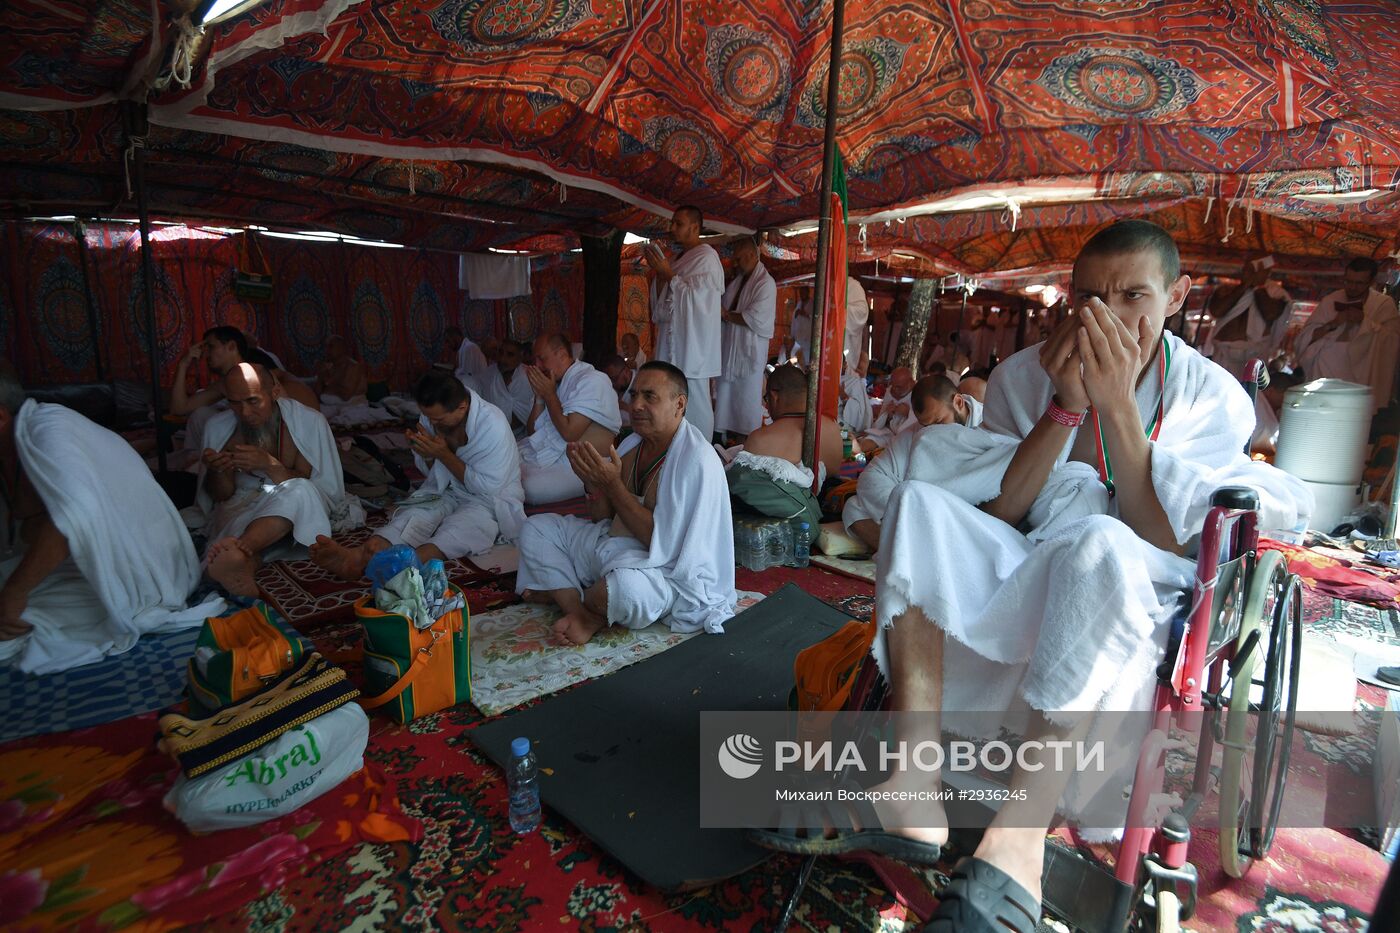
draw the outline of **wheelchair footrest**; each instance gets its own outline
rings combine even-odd
[[[1075,929],[1116,932],[1125,930],[1133,911],[1135,890],[1133,886],[1122,883],[1108,870],[1077,851],[1051,841],[1046,846],[1042,887],[1044,904],[1053,915]]]

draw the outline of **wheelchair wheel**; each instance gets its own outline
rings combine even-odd
[[[1254,858],[1263,858],[1271,846],[1281,803],[1293,732],[1301,641],[1301,586],[1279,553],[1270,551],[1261,554],[1252,574],[1243,607],[1236,651],[1249,653],[1235,658],[1225,716],[1219,789],[1220,853],[1223,870],[1232,877],[1243,877]],[[1256,726],[1252,740],[1247,733],[1252,718]]]

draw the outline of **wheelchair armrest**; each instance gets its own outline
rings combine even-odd
[[[1260,506],[1259,494],[1253,488],[1241,486],[1227,486],[1216,490],[1211,499],[1212,506],[1228,508],[1232,510],[1253,511],[1258,510]]]

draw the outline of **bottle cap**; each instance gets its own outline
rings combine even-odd
[[[526,737],[518,737],[512,740],[511,747],[512,754],[516,757],[522,757],[529,753],[531,748],[530,740]]]

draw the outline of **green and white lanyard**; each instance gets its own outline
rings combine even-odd
[[[1165,333],[1161,339],[1161,349],[1159,357],[1159,398],[1157,408],[1150,422],[1145,429],[1145,433],[1149,440],[1156,441],[1160,433],[1164,413],[1165,385],[1169,373],[1171,352]],[[1115,496],[1115,485],[1112,467],[1105,442],[1102,426],[1097,411],[1091,407],[1090,411],[1094,423],[1099,477],[1105,486],[1110,497]]]

